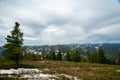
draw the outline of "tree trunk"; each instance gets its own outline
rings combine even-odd
[[[19,61],[17,59],[15,62],[16,64],[16,68],[19,68]]]

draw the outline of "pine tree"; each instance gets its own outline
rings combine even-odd
[[[80,62],[81,61],[81,57],[80,56],[79,51],[76,50],[72,55],[72,61],[76,62]]]
[[[88,62],[92,62],[92,55],[90,51],[88,49],[87,54],[87,58]]]
[[[50,52],[49,58],[52,60],[56,60],[56,57],[55,52],[54,50],[51,54]]]
[[[57,60],[62,60],[62,55],[60,50],[57,55]]]
[[[71,61],[71,56],[69,51],[67,50],[66,56],[66,60],[69,61]]]
[[[48,60],[50,60],[49,54],[44,55],[47,57],[44,57]]]
[[[98,63],[103,63],[101,64],[105,63],[105,54],[102,48],[99,48],[98,50],[98,54],[97,52],[98,56],[97,54]]]
[[[19,26],[20,24],[16,22],[14,28],[11,32],[11,35],[7,35],[7,37],[5,38],[7,42],[3,47],[4,49],[4,55],[7,59],[12,61],[16,63],[16,64],[18,68],[21,60],[22,60],[23,56],[23,46],[22,48],[23,42],[23,33],[20,31]]]
[[[120,50],[118,53],[118,63],[120,66]]]
[[[92,62],[94,63],[98,63],[98,52],[96,52],[90,56],[92,56]]]

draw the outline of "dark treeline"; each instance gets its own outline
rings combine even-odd
[[[25,59],[38,60],[59,60],[59,61],[63,60],[67,61],[82,62],[87,62],[94,63],[109,64],[120,64],[120,52],[118,53],[118,57],[115,59],[114,59],[111,57],[105,55],[105,53],[102,48],[99,48],[97,52],[93,53],[88,50],[89,51],[86,51],[85,55],[81,55],[81,53],[77,50],[75,50],[72,52],[69,50],[66,51],[66,53],[62,53],[61,51],[56,51],[58,52],[52,51],[51,53],[47,54],[32,53],[26,53],[25,55]]]

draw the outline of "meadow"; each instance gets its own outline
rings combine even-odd
[[[32,60],[24,60],[21,65],[21,68],[36,68],[44,71],[41,72],[44,74],[52,74],[50,75],[59,74],[64,74],[69,75],[75,77],[76,77],[81,80],[120,80],[120,65],[116,65],[104,64],[93,63],[83,62],[77,62],[63,61],[47,60],[34,61]],[[0,63],[0,69],[8,69],[15,68],[14,64],[13,62],[1,60]],[[70,79],[63,77],[65,76],[61,76],[58,78],[54,80],[74,80],[74,78]],[[6,77],[1,77],[2,76],[4,75],[0,75],[0,78],[0,80],[5,80],[8,78]],[[25,79],[14,78],[16,79],[8,79],[11,80],[28,80],[24,78]]]

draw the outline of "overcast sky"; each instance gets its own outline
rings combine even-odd
[[[80,43],[120,43],[120,1],[118,0],[0,0],[0,46],[1,46],[6,43],[5,38],[10,32],[13,28],[16,21],[20,23],[20,28],[23,33],[24,31],[24,44],[27,45],[38,45],[49,44],[47,45],[56,44],[61,44]]]

